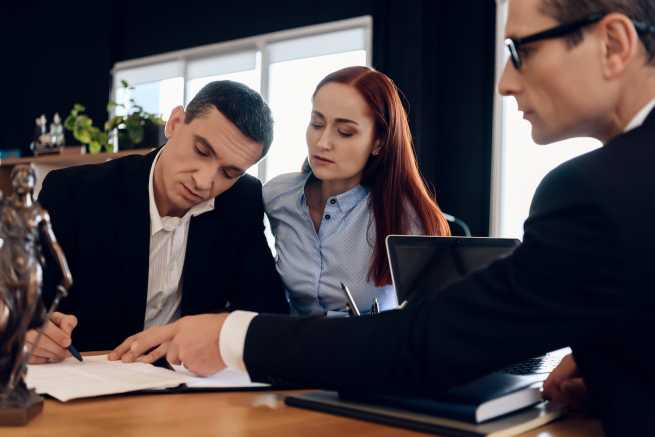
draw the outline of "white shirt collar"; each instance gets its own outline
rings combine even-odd
[[[640,110],[633,118],[624,130],[624,133],[634,129],[640,127],[648,116],[655,106],[655,99],[653,99]]]
[[[155,202],[154,191],[154,171],[156,163],[165,146],[159,150],[154,160],[150,169],[149,182],[149,206],[150,222],[151,236],[163,229],[167,231],[172,231],[179,225],[190,220],[190,218],[204,213],[214,209],[215,198],[208,199],[194,206],[182,217],[173,217],[167,216],[161,217]]]

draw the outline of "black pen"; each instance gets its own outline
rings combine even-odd
[[[345,295],[352,312],[355,316],[360,316],[361,314],[348,288],[343,283],[339,283]]]
[[[71,354],[74,357],[79,361],[82,362],[83,360],[82,356],[81,355],[77,349],[71,344],[67,349]]]

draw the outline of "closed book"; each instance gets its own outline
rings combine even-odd
[[[288,405],[333,414],[424,432],[435,433],[443,436],[462,437],[509,437],[521,434],[544,425],[558,418],[563,414],[562,410],[548,402],[543,402],[510,414],[479,424],[412,411],[406,409],[343,399],[336,392],[324,391],[315,391],[289,396],[284,400]]]
[[[480,423],[535,405],[543,400],[538,384],[544,377],[540,375],[515,375],[499,372],[495,372],[463,385],[459,386],[443,394],[433,398],[421,398],[394,396],[376,395],[346,392],[341,392],[340,397],[344,399],[404,409],[421,413],[475,423]]]

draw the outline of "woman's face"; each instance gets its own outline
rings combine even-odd
[[[376,154],[380,151],[375,138],[374,119],[371,110],[365,100],[354,87],[336,82],[330,82],[321,87],[314,97],[310,123],[307,129],[308,159],[313,173],[320,181],[348,181],[356,184],[361,181],[363,169],[371,154]]]

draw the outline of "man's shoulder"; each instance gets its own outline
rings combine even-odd
[[[245,198],[249,198],[253,197],[257,198],[261,198],[262,185],[259,179],[248,174],[244,174],[231,188],[217,196],[217,200],[221,199],[228,200],[236,199],[241,201]]]
[[[594,202],[595,197],[594,193],[597,189],[595,174],[600,173],[599,160],[604,160],[602,155],[606,152],[600,148],[571,159],[559,165],[546,174],[537,187],[532,202],[530,210],[531,215],[544,210],[549,210],[555,206],[563,207],[574,204]]]

